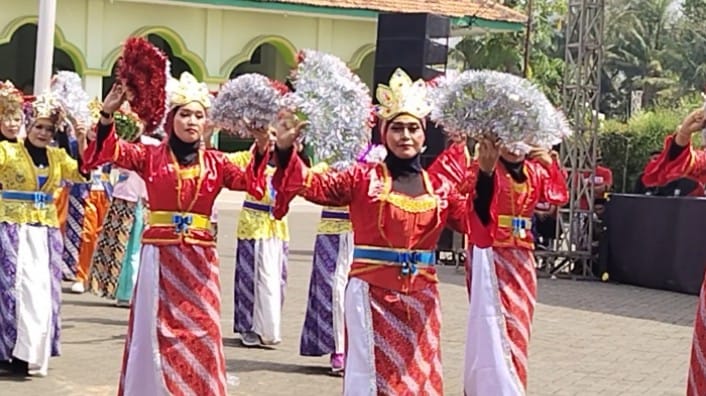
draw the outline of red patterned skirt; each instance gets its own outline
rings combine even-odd
[[[141,265],[135,290],[125,348],[119,395],[201,395],[226,396],[226,368],[220,326],[220,292],[218,258],[216,248],[181,244],[168,246],[143,245]]]
[[[706,277],[702,283],[694,327],[689,373],[688,373],[687,396],[699,396],[706,395]]]
[[[476,249],[472,251],[472,267],[467,269],[467,285],[474,285],[469,291],[471,308],[466,351],[466,395],[477,396],[480,388],[487,392],[489,387],[499,394],[524,394],[527,386],[528,358],[528,350],[537,292],[534,252],[527,249],[513,248]],[[486,266],[486,278],[476,279],[472,274],[482,275],[481,265]],[[488,338],[482,346],[474,342],[477,337]],[[494,326],[499,322],[489,320],[490,315],[497,315],[500,325]],[[507,368],[496,362],[511,362]],[[484,252],[490,253],[483,257],[475,257]],[[499,389],[513,389],[512,393]]]
[[[344,382],[344,396],[395,395],[403,396],[422,395],[443,395],[443,382],[440,339],[441,317],[437,285],[407,294],[374,286],[353,277],[347,287],[345,301],[346,335],[346,360]]]

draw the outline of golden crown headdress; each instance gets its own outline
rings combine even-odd
[[[426,83],[421,79],[413,82],[410,76],[404,70],[397,68],[393,74],[388,85],[380,84],[376,90],[376,96],[379,103],[377,110],[378,117],[384,120],[388,121],[396,117],[401,114],[409,114],[420,119],[422,119],[429,115],[432,109],[428,99],[428,91]]]
[[[9,80],[4,82],[0,82],[0,117],[15,114],[21,112],[24,99],[22,92],[17,89]]]
[[[101,117],[100,113],[102,109],[102,101],[96,97],[89,102],[88,106],[92,123],[95,124],[99,121]]]
[[[45,93],[37,96],[31,106],[31,115],[27,120],[27,124],[31,125],[38,119],[44,118],[48,119],[56,126],[60,126],[65,120],[65,111],[59,100],[51,93]]]
[[[183,72],[179,80],[172,78],[168,82],[167,87],[168,103],[170,108],[178,106],[182,106],[192,102],[198,102],[206,108],[210,108],[211,104],[211,95],[207,86],[205,83],[200,83],[194,76],[187,72]]]

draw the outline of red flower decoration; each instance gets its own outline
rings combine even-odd
[[[305,59],[305,55],[303,51],[299,51],[296,56],[296,60],[297,64],[301,63]]]
[[[127,40],[123,48],[123,52],[119,61],[118,76],[130,91],[129,102],[132,110],[138,115],[145,125],[145,132],[148,133],[158,128],[164,118],[166,110],[166,91],[168,59],[164,53],[145,39],[140,37],[132,37]]]
[[[282,95],[284,95],[290,92],[289,87],[285,84],[279,81],[270,79],[270,83],[272,87],[276,90]]]
[[[379,119],[378,118],[377,114],[378,110],[377,106],[371,106],[370,116],[368,120],[368,125],[371,129],[372,128],[377,124]]]

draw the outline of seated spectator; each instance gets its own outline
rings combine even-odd
[[[535,212],[533,218],[533,232],[537,249],[547,250],[552,248],[552,243],[556,236],[557,212],[557,207],[544,202],[538,202],[535,208]]]
[[[634,187],[633,192],[634,194],[651,195],[657,195],[658,187],[646,187],[642,181],[642,177],[644,173],[644,169],[643,172],[639,175]],[[648,164],[653,161],[657,159],[661,153],[661,151],[657,150],[651,152],[649,157]]]

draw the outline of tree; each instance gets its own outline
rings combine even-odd
[[[563,33],[561,26],[566,10],[566,5],[564,1],[546,0],[533,0],[533,21],[530,46],[531,50],[528,74],[529,79],[536,83],[557,106],[561,100],[561,89],[563,80],[564,58],[562,43]],[[525,31],[516,33],[490,34],[465,37],[455,48],[451,54],[452,58],[462,65],[464,69],[488,69],[501,71],[519,75],[522,74]],[[505,5],[516,9],[522,12],[526,12],[527,0],[504,1]]]
[[[678,20],[672,33],[672,40],[674,51],[669,55],[667,66],[681,77],[682,87],[686,90],[702,89],[706,83],[706,28],[703,21],[706,16],[706,0],[684,0],[681,7],[682,15]]]
[[[611,0],[606,3],[606,16],[604,38],[604,94],[601,105],[601,110],[610,115],[626,115],[631,93],[635,90],[643,90],[643,107],[652,108],[658,100],[667,101],[674,100],[679,94],[679,77],[670,70],[665,70],[663,64],[674,57],[673,46],[669,45],[674,24],[674,18],[671,8],[675,0]]]

